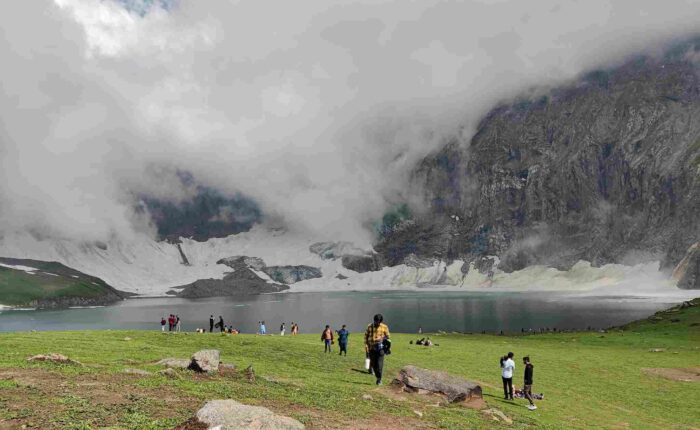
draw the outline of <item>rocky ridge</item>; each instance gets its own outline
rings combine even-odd
[[[637,57],[614,69],[590,73],[570,86],[549,91],[540,97],[524,99],[497,107],[485,116],[471,141],[453,139],[445,147],[421,162],[412,175],[416,188],[424,190],[428,209],[384,232],[375,248],[388,266],[404,263],[410,254],[420,258],[476,262],[481,273],[494,269],[492,256],[498,256],[497,268],[508,272],[539,264],[568,270],[580,259],[599,266],[609,263],[629,264],[644,261],[662,260],[662,269],[671,270],[684,256],[689,246],[700,239],[700,125],[695,119],[700,117],[700,68],[690,55],[700,51],[700,42],[693,42],[660,58]]]

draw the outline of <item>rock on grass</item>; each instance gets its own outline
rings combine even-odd
[[[82,363],[71,359],[64,355],[56,353],[50,353],[45,355],[41,354],[33,356],[28,358],[27,361],[32,362],[49,362],[58,364],[62,364],[75,365],[82,366]]]
[[[214,373],[218,371],[220,360],[220,351],[212,349],[210,350],[201,350],[192,355],[191,361],[188,367],[191,370],[199,372]]]
[[[199,421],[207,424],[210,429],[220,426],[220,430],[301,430],[306,429],[304,425],[298,421],[289,417],[278,415],[266,408],[254,406],[248,406],[232,400],[212,400],[207,403],[197,412],[196,416]]]

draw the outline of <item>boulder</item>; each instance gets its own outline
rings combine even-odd
[[[79,365],[83,365],[79,362],[71,359],[64,355],[56,353],[50,353],[45,355],[41,354],[33,356],[26,360],[30,362],[42,361],[55,363],[60,364]]]
[[[199,372],[213,373],[218,371],[220,360],[220,351],[212,349],[210,350],[201,350],[195,353],[192,357],[188,367],[191,370]]]
[[[384,265],[381,257],[377,254],[373,254],[369,255],[343,255],[341,261],[343,267],[356,272],[361,273],[372,271],[378,271],[382,269]]]
[[[392,383],[409,392],[429,392],[445,395],[450,403],[470,400],[476,398],[482,398],[482,389],[477,383],[460,378],[445,372],[436,371],[424,369],[409,365],[402,368],[397,377]]]
[[[232,400],[213,400],[208,402],[197,412],[196,416],[199,421],[208,425],[209,429],[218,428],[221,430],[301,430],[305,428],[303,424],[296,420],[285,416],[277,415],[265,407],[248,406]]]
[[[156,364],[171,368],[178,369],[176,368],[187,369],[190,365],[191,361],[186,359],[168,358],[164,358],[156,363]]]

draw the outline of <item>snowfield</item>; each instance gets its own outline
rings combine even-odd
[[[289,292],[399,290],[460,291],[575,291],[584,294],[601,294],[640,295],[683,298],[693,296],[688,291],[680,290],[663,274],[658,271],[658,263],[650,263],[634,266],[612,264],[596,268],[582,261],[566,271],[536,265],[513,273],[506,273],[496,270],[491,278],[471,267],[466,275],[462,273],[463,261],[435,261],[432,267],[420,268],[401,265],[374,272],[358,273],[344,268],[339,260],[326,260],[309,251],[309,246],[320,241],[257,224],[251,231],[204,242],[182,239],[181,247],[190,264],[184,265],[176,245],[165,242],[158,242],[144,235],[128,242],[114,240],[103,246],[60,240],[39,240],[28,234],[21,233],[4,236],[0,241],[0,256],[60,262],[67,266],[102,279],[115,288],[145,296],[162,296],[173,287],[187,284],[200,279],[221,279],[231,268],[216,263],[219,259],[239,255],[262,258],[266,265],[306,265],[320,268],[324,277],[291,284]],[[30,273],[37,269],[12,267]],[[269,277],[261,272],[263,280]],[[338,279],[339,274],[348,279]]]

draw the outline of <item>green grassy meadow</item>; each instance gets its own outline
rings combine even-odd
[[[250,405],[261,405],[304,422],[310,429],[397,429],[401,428],[452,429],[700,429],[700,380],[678,380],[676,369],[700,368],[700,300],[695,300],[698,306],[659,313],[652,318],[604,333],[561,333],[511,337],[486,335],[435,334],[430,336],[440,346],[429,348],[409,344],[417,335],[393,334],[393,354],[386,358],[385,380],[387,384],[403,365],[409,364],[445,371],[481,382],[487,407],[499,409],[514,421],[508,424],[461,405],[438,405],[438,398],[399,393],[387,385],[376,387],[372,377],[361,372],[364,357],[360,333],[351,334],[349,356],[325,355],[317,333],[292,337],[244,335],[224,336],[217,334],[166,334],[144,331],[30,332],[0,334],[0,429],[28,428],[87,429],[99,428],[150,429],[173,428],[189,419],[207,400],[231,398]],[[206,376],[179,370],[177,378],[123,374],[125,367],[157,372],[156,360],[167,357],[188,358],[194,351],[206,348],[221,349],[222,361],[236,364],[239,372]],[[537,411],[528,411],[525,400],[504,401],[502,395],[498,358],[510,350],[516,354],[516,388],[522,383],[521,357],[529,354],[535,366],[534,391],[546,394]],[[83,366],[63,366],[47,363],[27,363],[27,356],[55,351],[82,362]],[[246,378],[243,370],[252,364],[256,375],[254,382]],[[362,399],[368,393],[373,400]]]
[[[0,305],[19,306],[27,305],[36,300],[69,297],[96,298],[103,296],[109,288],[102,280],[84,274],[55,262],[44,262],[32,260],[16,260],[38,270],[32,273],[0,266]],[[0,259],[1,263],[8,259]]]

